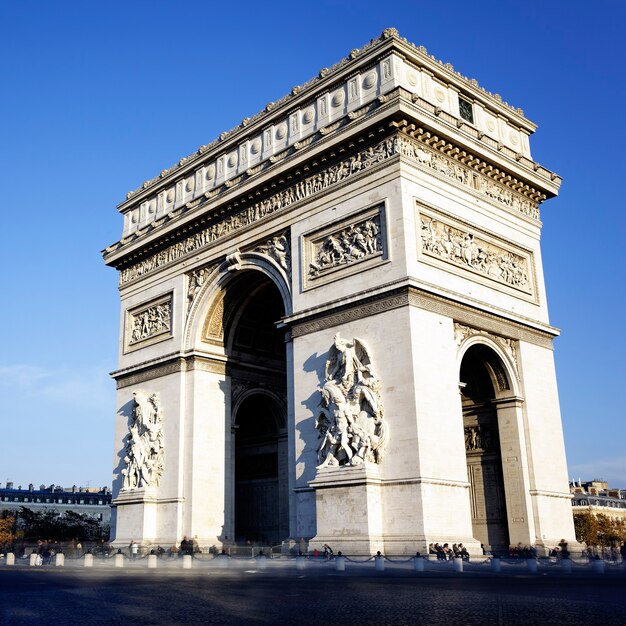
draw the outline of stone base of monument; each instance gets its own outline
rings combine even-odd
[[[153,487],[147,487],[121,491],[112,503],[116,508],[116,535],[115,542],[111,545],[115,548],[123,548],[128,545],[130,541],[141,537],[141,544],[150,544],[156,539],[158,502],[157,489]]]
[[[318,549],[322,554],[324,544],[328,544],[336,554],[340,550],[347,555],[371,555],[384,550],[381,493],[381,483],[378,466],[367,463],[352,467],[342,467],[330,466],[318,468],[316,478],[308,484],[315,490],[317,523],[317,534],[309,543],[309,549]]]

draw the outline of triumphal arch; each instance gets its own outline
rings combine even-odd
[[[390,30],[319,75],[130,193],[119,207],[124,219],[122,238],[103,252],[106,263],[119,271],[121,310],[114,472],[114,542],[171,545],[187,535],[206,547],[239,540],[271,545],[303,538],[313,548],[326,543],[352,554],[424,552],[430,542],[462,542],[474,552],[521,543],[542,546],[574,538],[552,347],[558,331],[549,324],[540,248],[540,205],[558,192],[561,178],[532,160],[529,139],[536,127],[521,112]]]

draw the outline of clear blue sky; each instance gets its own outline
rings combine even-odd
[[[552,324],[562,329],[555,352],[570,477],[602,477],[626,489],[626,424],[624,404],[625,164],[625,45],[626,2],[621,0],[483,1],[307,2],[117,2],[0,0],[0,205],[2,212],[0,343],[0,482],[9,479],[18,484],[109,485],[113,458],[114,384],[107,374],[116,368],[119,316],[116,272],[103,264],[99,251],[120,238],[122,222],[115,206],[134,188],[306,81],[393,25],[403,36],[523,110],[540,127],[530,142],[535,159],[564,177],[561,195],[543,206],[543,254]]]

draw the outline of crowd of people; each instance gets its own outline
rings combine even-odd
[[[431,543],[429,546],[429,554],[433,554],[436,555],[437,560],[446,561],[450,560],[456,557],[462,558],[465,561],[469,561],[470,557],[469,553],[463,544],[464,543],[455,543],[450,547],[449,543],[445,543],[442,545],[438,543]]]

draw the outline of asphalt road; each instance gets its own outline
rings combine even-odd
[[[227,571],[174,571],[170,572],[118,570],[96,571],[48,569],[2,568],[0,572],[0,624],[168,624],[320,624],[332,626],[402,624],[485,626],[493,625],[530,626],[534,625],[609,626],[626,624],[626,576],[517,576],[426,575],[407,572],[359,575],[330,571],[303,572],[289,571],[276,572],[253,570]]]

